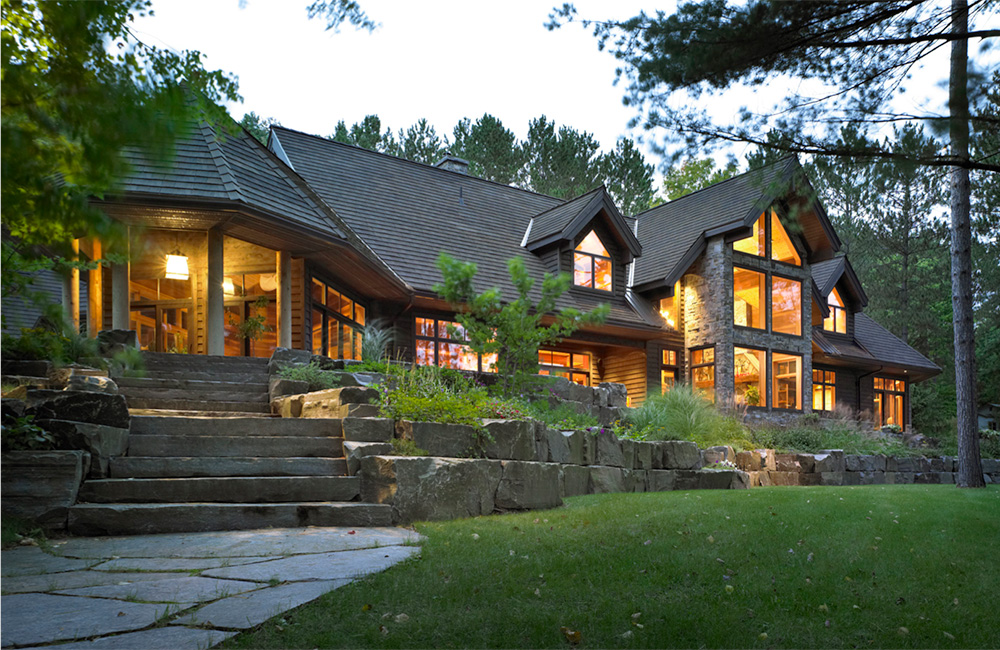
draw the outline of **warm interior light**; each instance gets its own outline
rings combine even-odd
[[[182,255],[179,251],[175,251],[166,255],[166,272],[165,276],[167,279],[182,280],[188,280],[190,276],[188,265],[188,256]]]
[[[225,295],[235,295],[235,289],[234,284],[232,278],[226,277],[223,283],[223,290]]]

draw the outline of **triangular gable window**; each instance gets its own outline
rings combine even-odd
[[[767,257],[768,253],[767,247],[768,239],[770,243],[770,259],[794,265],[801,266],[801,259],[788,233],[781,223],[776,211],[772,209],[768,220],[768,212],[762,213],[753,224],[751,236],[733,242],[734,250],[758,257]]]
[[[574,250],[574,285],[604,291],[611,292],[613,287],[612,274],[612,261],[608,252],[595,231],[591,230]]]
[[[828,304],[830,311],[830,315],[824,319],[823,326],[824,330],[832,332],[845,334],[847,333],[846,312],[845,305],[837,289],[835,287],[828,296]]]
[[[779,218],[775,211],[771,210],[771,258],[774,260],[791,264],[797,266],[801,266],[801,259],[796,250],[787,232],[781,223]]]

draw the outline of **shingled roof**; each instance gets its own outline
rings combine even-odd
[[[569,241],[576,237],[591,220],[603,211],[614,235],[627,253],[625,263],[631,262],[633,258],[642,254],[642,248],[633,231],[633,226],[620,212],[605,187],[602,186],[560,205],[555,207],[533,218],[527,231],[526,246],[529,250],[535,251],[554,242],[562,240]]]
[[[159,160],[136,148],[125,151],[132,170],[120,186],[126,196],[147,195],[216,203],[234,203],[294,222],[314,233],[328,238],[345,239],[346,229],[306,184],[254,138],[242,129],[236,133],[225,133],[206,122],[190,124],[177,141],[174,159]]]
[[[888,366],[901,367],[907,369],[914,369],[930,375],[937,375],[942,370],[936,364],[898,338],[864,313],[855,313],[855,338],[876,360]]]
[[[857,303],[862,307],[868,305],[868,298],[862,286],[847,257],[842,255],[823,261],[812,264],[810,269],[812,277],[820,294],[826,298],[841,279],[845,278],[849,289]]]
[[[510,287],[507,260],[519,256],[531,276],[540,280],[548,270],[542,260],[521,245],[531,219],[567,203],[563,200],[444,169],[413,162],[277,126],[272,128],[270,147],[313,187],[328,205],[377,252],[384,261],[420,293],[431,294],[442,276],[435,263],[442,250],[460,260],[477,263],[476,290]],[[607,302],[612,306],[609,322],[642,327],[650,327],[624,300],[599,299],[592,303]],[[556,306],[588,309],[592,299],[568,291]]]

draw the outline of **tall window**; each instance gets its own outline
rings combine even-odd
[[[562,376],[575,383],[585,386],[591,386],[590,374],[591,360],[589,353],[574,353],[551,350],[539,350],[539,375]]]
[[[313,278],[311,282],[312,322],[312,349],[314,354],[324,355],[336,359],[361,359],[361,346],[362,334],[366,319],[366,311],[364,307],[320,280]]]
[[[902,380],[897,380],[879,377],[874,377],[874,411],[875,423],[877,427],[894,425],[905,428],[905,404],[906,382]]]
[[[137,278],[138,273],[134,271],[129,283],[130,303],[130,328],[136,331],[141,349],[152,351],[187,353],[191,351],[189,347],[192,324],[190,317],[192,304],[192,281],[154,278]]]
[[[660,370],[661,392],[664,393],[671,389],[677,383],[678,373],[677,352],[673,350],[661,350],[661,366]]]
[[[814,369],[812,374],[813,376],[813,405],[812,407],[814,411],[832,411],[835,405],[836,389],[836,381],[834,372]]]
[[[607,250],[597,235],[592,229],[584,238],[576,248],[574,252],[574,285],[610,292],[613,284],[612,277],[612,260]]]
[[[277,278],[275,273],[243,273],[225,272],[223,284],[225,321],[224,328],[225,335],[224,352],[226,356],[240,356],[269,357],[277,346]],[[240,334],[241,324],[249,319],[264,317],[265,328],[258,340],[245,338]]]
[[[715,402],[715,370],[714,347],[691,350],[691,366],[692,384],[695,390],[711,401]]]
[[[737,347],[734,350],[734,366],[735,394],[737,403],[750,406],[766,406],[766,351]]]
[[[680,285],[679,281],[675,283],[673,295],[665,298],[661,298],[659,302],[659,312],[669,328],[673,329],[677,329],[680,321],[679,309]]]
[[[733,250],[759,257],[768,257],[773,260],[801,267],[801,259],[787,231],[782,224],[776,211],[772,209],[767,212],[761,214],[753,225],[751,236],[733,242]]]
[[[733,275],[734,282],[733,287],[734,325],[763,329],[766,327],[765,310],[765,291],[766,277],[763,273],[734,266]]]
[[[827,331],[845,334],[847,333],[847,326],[845,305],[837,289],[835,287],[828,296],[828,304],[830,311],[830,315],[824,319],[823,325],[823,329]]]
[[[773,408],[792,409],[800,409],[802,356],[775,352],[772,355],[772,375],[773,379],[772,392],[772,404]]]
[[[496,354],[480,357],[466,342],[468,338],[461,323],[437,319],[417,317],[415,321],[415,345],[415,360],[418,365],[435,365],[447,368],[483,372],[495,372]],[[449,333],[449,324],[454,328],[454,334]]]
[[[801,336],[802,330],[801,284],[799,281],[772,275],[772,331],[775,332]]]

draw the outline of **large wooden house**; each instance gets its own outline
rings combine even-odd
[[[768,412],[831,411],[836,405],[871,414],[876,424],[910,424],[910,384],[938,374],[939,368],[863,313],[867,298],[808,179],[794,157],[728,180],[637,215],[623,216],[604,187],[567,201],[469,176],[464,161],[449,157],[432,167],[275,126],[266,147],[246,133],[222,137],[217,129],[202,123],[179,143],[176,158],[169,165],[132,153],[133,172],[118,195],[99,204],[112,217],[130,227],[129,264],[113,265],[63,280],[63,298],[70,316],[90,329],[135,329],[143,349],[194,354],[268,356],[278,346],[306,349],[335,358],[359,358],[361,331],[373,321],[395,330],[393,354],[422,363],[488,372],[491,359],[481,359],[447,329],[455,311],[432,290],[441,277],[435,263],[441,251],[478,265],[477,285],[512,292],[505,262],[519,256],[539,284],[545,273],[569,272],[574,282],[559,305],[586,310],[605,302],[612,308],[604,326],[583,329],[550,349],[539,350],[540,370],[586,384],[624,382],[633,405],[680,382],[689,382],[716,401]],[[269,330],[256,342],[240,337],[240,322],[263,314]],[[5,305],[8,328],[31,323],[29,310]],[[81,255],[99,260],[104,253],[101,242],[80,240]]]

